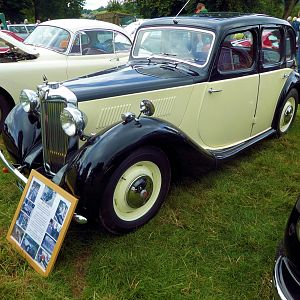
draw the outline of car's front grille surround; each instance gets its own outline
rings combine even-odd
[[[60,115],[63,110],[67,105],[66,101],[62,99],[43,99],[41,102],[41,126],[43,149],[43,154],[44,164],[45,170],[53,175],[58,172],[61,167],[65,164],[68,147],[69,138],[62,129],[60,121]]]

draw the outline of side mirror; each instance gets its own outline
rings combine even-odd
[[[149,100],[142,100],[140,104],[140,112],[147,116],[152,116],[155,112],[155,108],[153,103]]]

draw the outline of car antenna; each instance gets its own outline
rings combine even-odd
[[[178,21],[176,19],[178,16],[190,1],[191,0],[188,0],[185,4],[173,19],[174,24],[178,24]]]

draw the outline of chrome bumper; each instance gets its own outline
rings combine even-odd
[[[0,158],[4,164],[11,172],[12,173],[20,180],[26,185],[28,181],[28,180],[20,171],[7,161],[5,157],[2,152],[2,150],[0,150]]]

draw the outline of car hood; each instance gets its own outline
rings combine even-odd
[[[76,96],[79,102],[84,101],[107,98],[117,96],[156,90],[181,86],[192,84],[196,82],[201,82],[207,79],[207,75],[204,73],[198,73],[184,69],[176,68],[163,64],[145,64],[143,65],[128,65],[96,73],[64,82],[63,85],[69,88]]]
[[[0,39],[4,40],[7,45],[11,48],[14,48],[15,51],[23,53],[26,53],[34,56],[37,57],[39,56],[39,53],[35,47],[28,45],[16,40],[16,39],[12,37],[7,34],[0,31]]]

